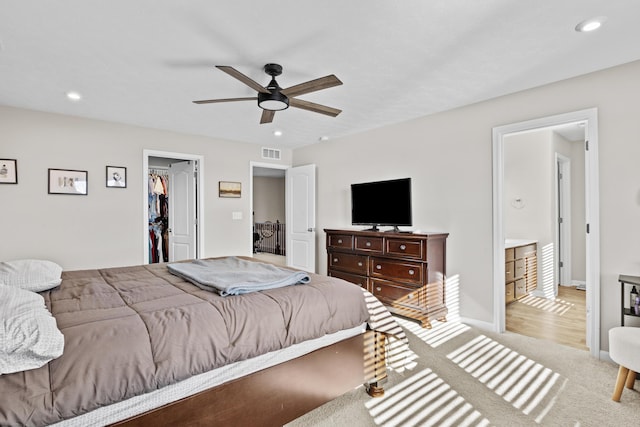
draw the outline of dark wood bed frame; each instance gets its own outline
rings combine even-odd
[[[370,395],[374,397],[383,395],[381,384],[386,378],[385,351],[385,335],[372,330],[317,350],[297,358],[220,385],[191,396],[111,425],[120,427],[185,425],[196,426],[281,426],[363,384]]]

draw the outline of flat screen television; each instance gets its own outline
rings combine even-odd
[[[370,226],[370,231],[378,231],[378,226],[393,226],[395,231],[399,231],[398,226],[412,226],[411,182],[411,178],[405,178],[391,180],[351,184],[351,211],[352,225],[363,225]]]

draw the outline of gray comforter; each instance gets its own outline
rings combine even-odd
[[[370,318],[361,288],[341,280],[312,274],[308,284],[224,297],[212,292],[203,290],[169,272],[165,265],[143,266],[64,272],[62,284],[56,289],[42,293],[65,338],[64,354],[38,369],[0,376],[0,425],[19,425],[40,426],[49,424],[162,387],[215,368],[364,323]]]
[[[232,257],[215,259],[200,259],[187,262],[168,264],[169,271],[189,281],[202,289],[218,292],[221,296],[232,295],[237,295],[264,290],[272,289],[299,284],[307,284],[310,279],[308,274],[303,271],[287,269],[270,264]]]

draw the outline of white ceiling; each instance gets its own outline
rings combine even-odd
[[[640,30],[636,21],[640,14],[640,0],[402,0],[293,0],[212,2],[208,0],[171,1],[165,0],[0,0],[0,104],[279,147],[296,147],[319,142],[321,136],[339,137],[476,102],[640,59]],[[344,110],[335,118],[294,108],[276,113],[273,123],[259,125],[261,111],[254,101],[197,105],[192,100],[256,96],[253,90],[213,66],[230,65],[265,86],[270,81],[261,68],[271,61],[283,65],[284,73],[277,79],[282,88],[334,73],[345,84],[299,97],[303,99]],[[596,16],[607,16],[606,24],[593,34],[573,31],[578,22]],[[85,97],[79,102],[68,102],[64,93],[75,90]],[[276,128],[284,133],[279,138],[272,135]]]

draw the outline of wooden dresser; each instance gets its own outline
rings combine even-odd
[[[537,244],[534,242],[523,242],[519,243],[512,243],[505,250],[505,303],[507,304],[523,297],[534,291],[537,287]]]
[[[420,321],[422,326],[430,328],[432,319],[446,321],[445,287],[446,243],[447,233],[404,233],[325,229],[328,260],[328,275],[346,280],[365,288],[379,299],[393,313]]]

